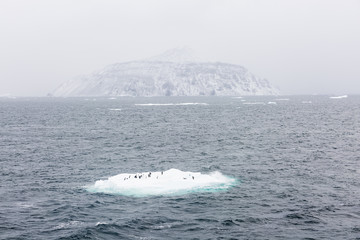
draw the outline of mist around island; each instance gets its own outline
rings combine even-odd
[[[339,1],[334,0],[304,1],[293,1],[277,0],[273,1],[251,0],[238,1],[202,0],[195,1],[137,0],[133,1],[99,0],[90,1],[80,0],[75,2],[67,0],[49,2],[44,0],[28,1],[23,0],[13,1],[4,0],[0,4],[0,28],[2,33],[0,40],[0,96],[44,96],[66,82],[71,81],[79,76],[90,75],[112,64],[141,60],[157,55],[169,49],[188,46],[198,53],[199,58],[205,62],[220,62],[243,66],[255,75],[267,80],[283,94],[328,94],[339,95],[360,93],[360,69],[357,65],[360,61],[360,29],[357,25],[360,21],[360,2],[355,0]]]

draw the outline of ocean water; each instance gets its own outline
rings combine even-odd
[[[228,97],[168,98],[39,98],[0,99],[0,239],[360,239],[360,96],[332,99],[327,96],[291,96],[287,97],[255,97],[233,98]]]

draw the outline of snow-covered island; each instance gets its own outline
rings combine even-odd
[[[172,49],[158,56],[142,60],[112,64],[99,71],[92,74],[77,77],[63,84],[50,94],[53,96],[60,96],[64,97],[77,96],[171,96],[228,96],[251,95],[278,95],[279,91],[274,87],[265,79],[256,76],[240,65],[216,62],[203,62],[194,58],[188,49]]]

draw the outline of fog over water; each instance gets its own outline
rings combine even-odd
[[[109,0],[80,0],[76,1],[64,0],[49,1],[43,0],[1,0],[0,5],[0,95],[29,96],[44,96],[65,81],[82,74],[88,74],[109,64],[151,57],[174,47],[189,46],[205,61],[220,61],[243,65],[256,75],[266,78],[280,89],[282,94],[360,94],[360,69],[357,65],[360,61],[360,29],[358,25],[360,21],[360,2],[356,0],[334,1],[336,0],[303,1],[297,0],[293,1],[277,0],[272,1],[252,0],[239,1],[201,0],[194,1],[186,0],[167,1],[163,0],[127,0],[123,1]]]

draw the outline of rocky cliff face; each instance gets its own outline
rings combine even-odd
[[[266,79],[262,79],[257,77],[241,66],[232,64],[188,61],[186,57],[190,54],[187,52],[185,57],[177,52],[173,50],[167,52],[163,55],[145,60],[113,64],[106,67],[102,70],[90,75],[79,77],[65,83],[53,92],[53,96],[201,96],[199,95],[210,96],[214,95],[221,96],[258,95],[274,95],[278,94],[278,90],[272,86]],[[178,60],[172,60],[172,55],[176,55]]]

